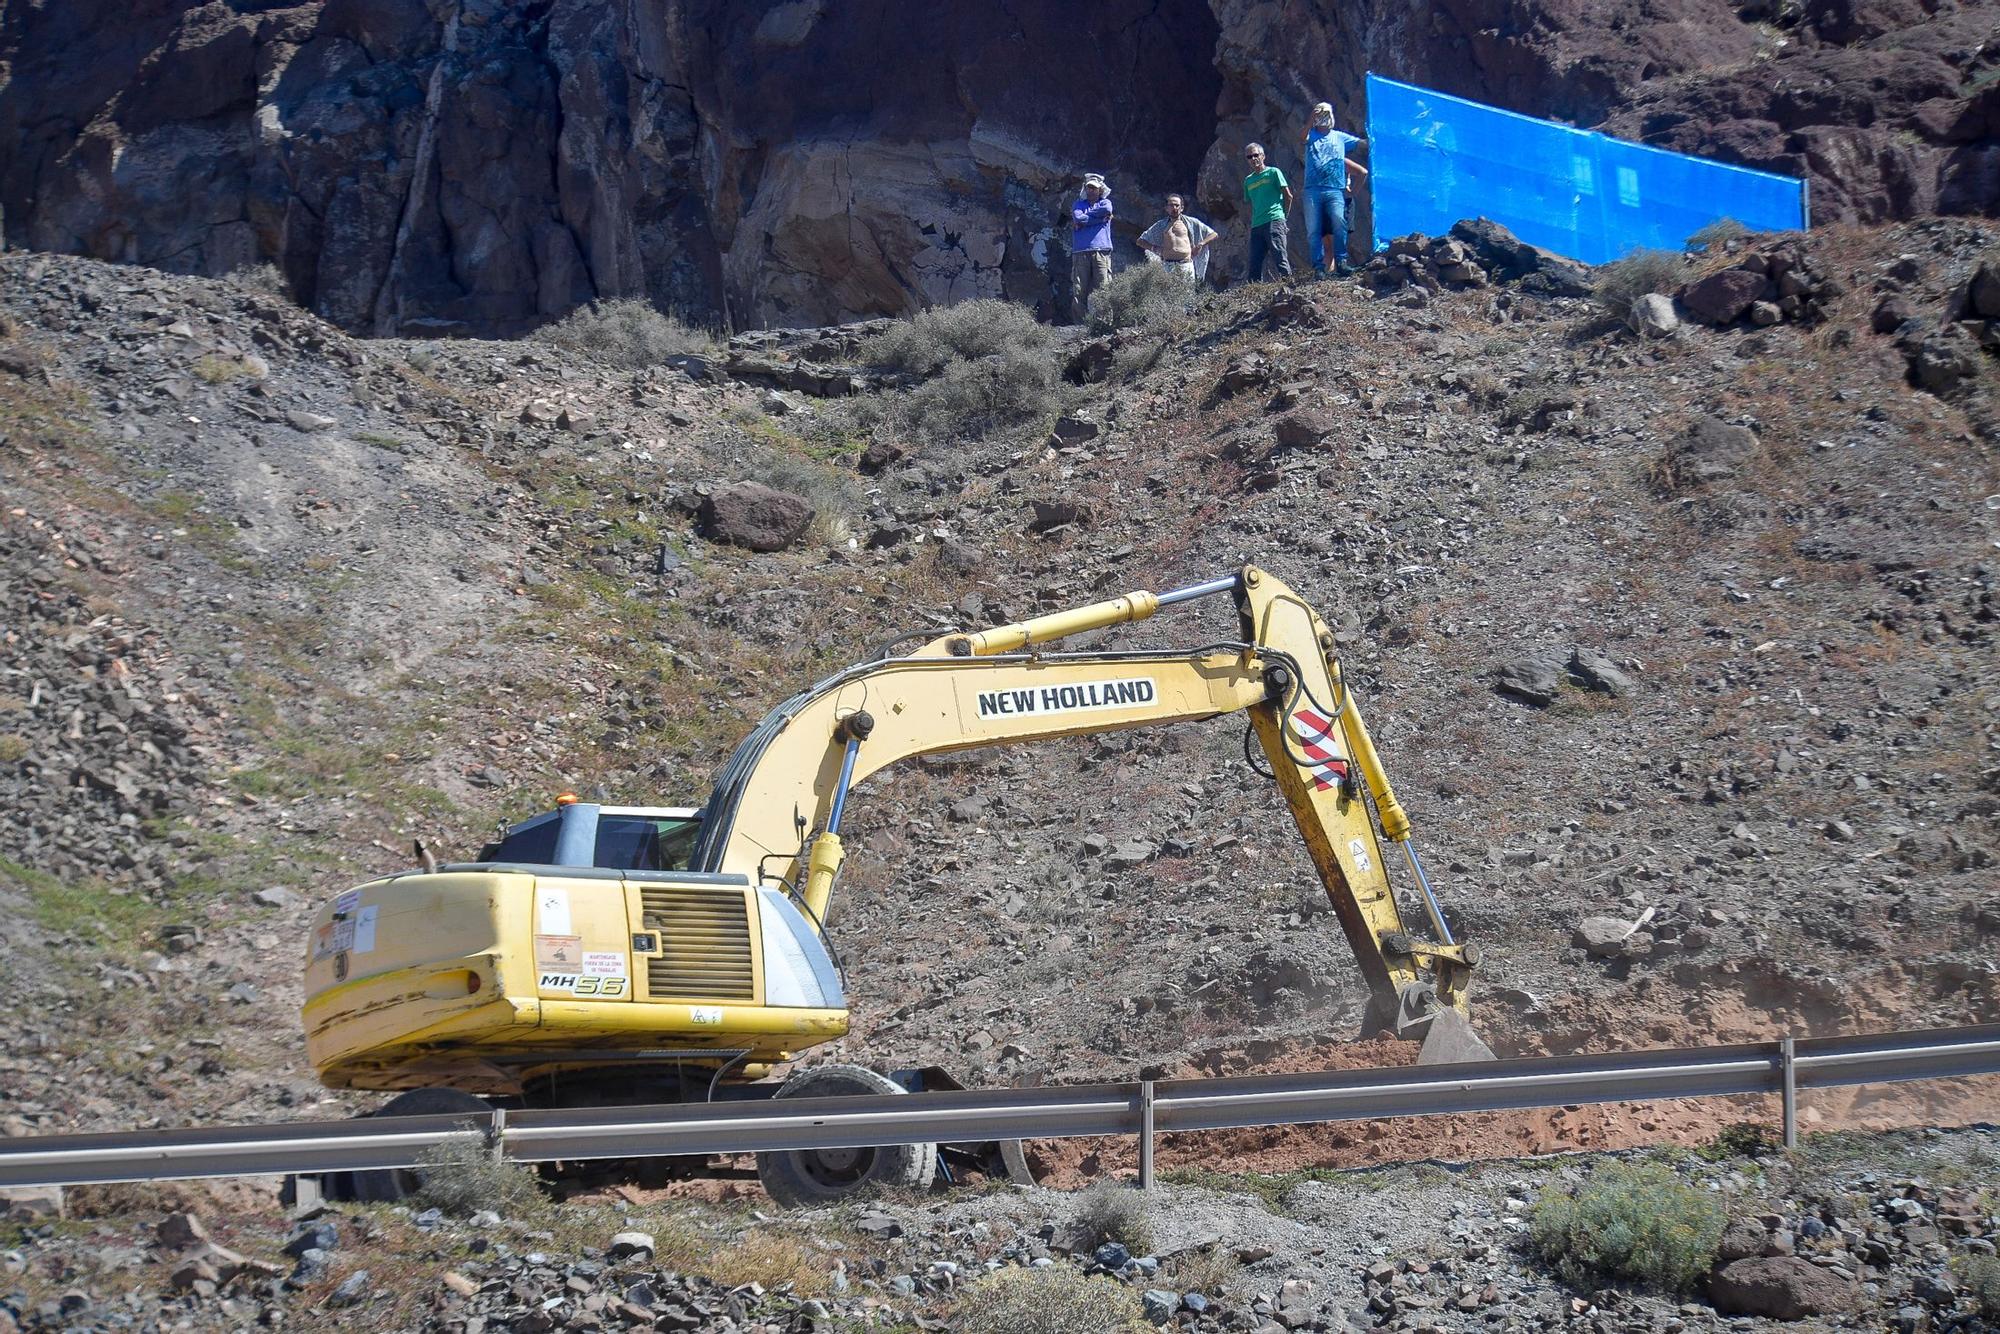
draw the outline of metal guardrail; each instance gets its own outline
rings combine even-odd
[[[1034,1088],[553,1111],[516,1111],[0,1139],[0,1186],[91,1183],[409,1167],[443,1143],[472,1137],[521,1162],[719,1154],[910,1143],[1138,1135],[1142,1184],[1150,1184],[1153,1142],[1157,1133],[1664,1099],[1769,1094],[1781,1097],[1785,1144],[1795,1145],[1797,1094],[1818,1088],[2000,1073],[2000,1024],[1938,1030],[1448,1065]]]

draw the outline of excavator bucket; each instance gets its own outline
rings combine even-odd
[[[1435,1065],[1491,1061],[1496,1059],[1495,1053],[1474,1031],[1465,1017],[1455,1009],[1445,1007],[1438,1010],[1432,1017],[1418,1057],[1418,1065]]]

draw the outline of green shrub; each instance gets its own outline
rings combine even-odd
[[[1621,320],[1629,321],[1633,307],[1640,297],[1653,293],[1670,294],[1680,286],[1685,276],[1685,263],[1680,255],[1666,251],[1641,249],[1599,268],[1592,290],[1596,300]]]
[[[1738,241],[1753,235],[1749,228],[1732,218],[1725,217],[1708,224],[1689,236],[1686,243],[1689,248],[1716,251],[1723,249],[1731,242]]]
[[[1057,414],[1063,400],[1052,359],[1025,349],[1011,349],[999,355],[953,365],[910,392],[898,406],[897,416],[907,433],[923,441],[978,440],[1009,431],[1043,425]]]
[[[1125,331],[1184,320],[1200,297],[1200,289],[1180,274],[1160,264],[1144,263],[1125,270],[1092,295],[1089,302],[1089,326],[1094,333]]]
[[[872,366],[926,379],[896,400],[889,414],[907,435],[925,442],[983,439],[992,435],[1043,425],[1057,414],[1065,400],[1058,374],[1055,335],[1021,307],[999,301],[976,301],[924,312],[878,336],[864,352]]]
[[[954,363],[1000,356],[1014,349],[1050,354],[1055,342],[1053,331],[1037,322],[1025,307],[998,300],[979,300],[927,310],[894,325],[863,349],[869,364],[885,370],[920,376],[933,374]]]
[[[1966,1255],[1956,1265],[1968,1299],[1983,1317],[1990,1321],[2000,1320],[2000,1257],[1984,1255]]]
[[[1707,1144],[1696,1148],[1696,1154],[1709,1161],[1719,1162],[1737,1158],[1753,1158],[1763,1156],[1782,1147],[1772,1136],[1768,1127],[1757,1122],[1736,1122],[1724,1127]]]
[[[642,299],[619,299],[582,306],[562,320],[538,330],[535,337],[608,366],[624,369],[645,369],[676,355],[713,355],[717,349],[715,340],[707,332],[693,329]]]
[[[1076,1245],[1082,1250],[1092,1250],[1107,1241],[1119,1242],[1137,1254],[1150,1253],[1155,1243],[1147,1197],[1143,1192],[1113,1180],[1100,1180],[1077,1196],[1072,1216]]]
[[[998,1271],[973,1284],[955,1308],[952,1327],[962,1334],[1136,1334],[1150,1330],[1138,1298],[1123,1284],[1107,1276],[1087,1276],[1073,1266],[1060,1263],[1042,1268],[1011,1268]]]
[[[1597,1168],[1575,1192],[1545,1193],[1532,1211],[1530,1244],[1565,1280],[1582,1286],[1606,1279],[1634,1280],[1670,1291],[1682,1291],[1713,1264],[1726,1222],[1726,1210],[1719,1199],[1680,1180],[1671,1170],[1658,1164],[1608,1163]]]
[[[422,1183],[414,1197],[421,1207],[437,1207],[450,1215],[464,1217],[483,1209],[517,1217],[540,1209],[545,1203],[534,1167],[494,1157],[483,1139],[473,1134],[447,1141],[420,1155],[416,1168]]]

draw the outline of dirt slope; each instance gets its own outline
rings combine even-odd
[[[1983,1020],[1996,1017],[1992,624],[1993,366],[1945,400],[1907,385],[1904,353],[1867,323],[1884,281],[1941,310],[1995,239],[1973,224],[1815,235],[1815,261],[1846,283],[1826,322],[1637,342],[1588,304],[1490,289],[1371,300],[1359,286],[1231,294],[1174,331],[1121,335],[1110,379],[1065,393],[1098,435],[917,446],[879,477],[856,476],[857,408],[671,369],[612,371],[544,344],[359,342],[251,288],[39,255],[0,258],[6,621],[0,642],[7,956],[24,1004],[0,1046],[0,1091],[11,1131],[262,1116],[319,1100],[294,1032],[301,927],[319,895],[407,861],[413,836],[456,851],[564,788],[695,802],[736,736],[772,702],[906,628],[985,622],[1264,562],[1326,609],[1456,924],[1486,946],[1480,1021],[1503,1051],[1540,1052]],[[1275,794],[1242,766],[1238,726],[1212,724],[913,766],[875,778],[851,808],[850,864],[831,925],[849,971],[856,1028],[828,1053],[891,1065],[937,1060],[988,1083],[1037,1067],[1060,1079],[1131,1074],[1261,1042],[1271,1058],[1353,1036],[1364,996]],[[801,546],[761,556],[703,541],[686,503],[695,485],[750,476],[813,491],[823,518]],[[1117,643],[1202,643],[1230,630],[1225,609],[1200,607],[1122,633]],[[1688,481],[1689,424],[1707,417],[1751,432],[1725,469]],[[1581,646],[1632,678],[1623,697],[1589,690],[1558,672]],[[1571,945],[1581,918],[1647,922],[1608,960]],[[1495,690],[1498,668],[1550,669],[1547,707]],[[1033,501],[1081,502],[1080,520],[1037,535]],[[1262,387],[1221,396],[1224,369],[1255,355]]]

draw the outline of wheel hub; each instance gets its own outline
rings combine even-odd
[[[798,1154],[800,1165],[813,1180],[825,1186],[836,1188],[854,1185],[867,1177],[874,1163],[876,1149],[863,1147],[848,1147],[803,1151]]]

